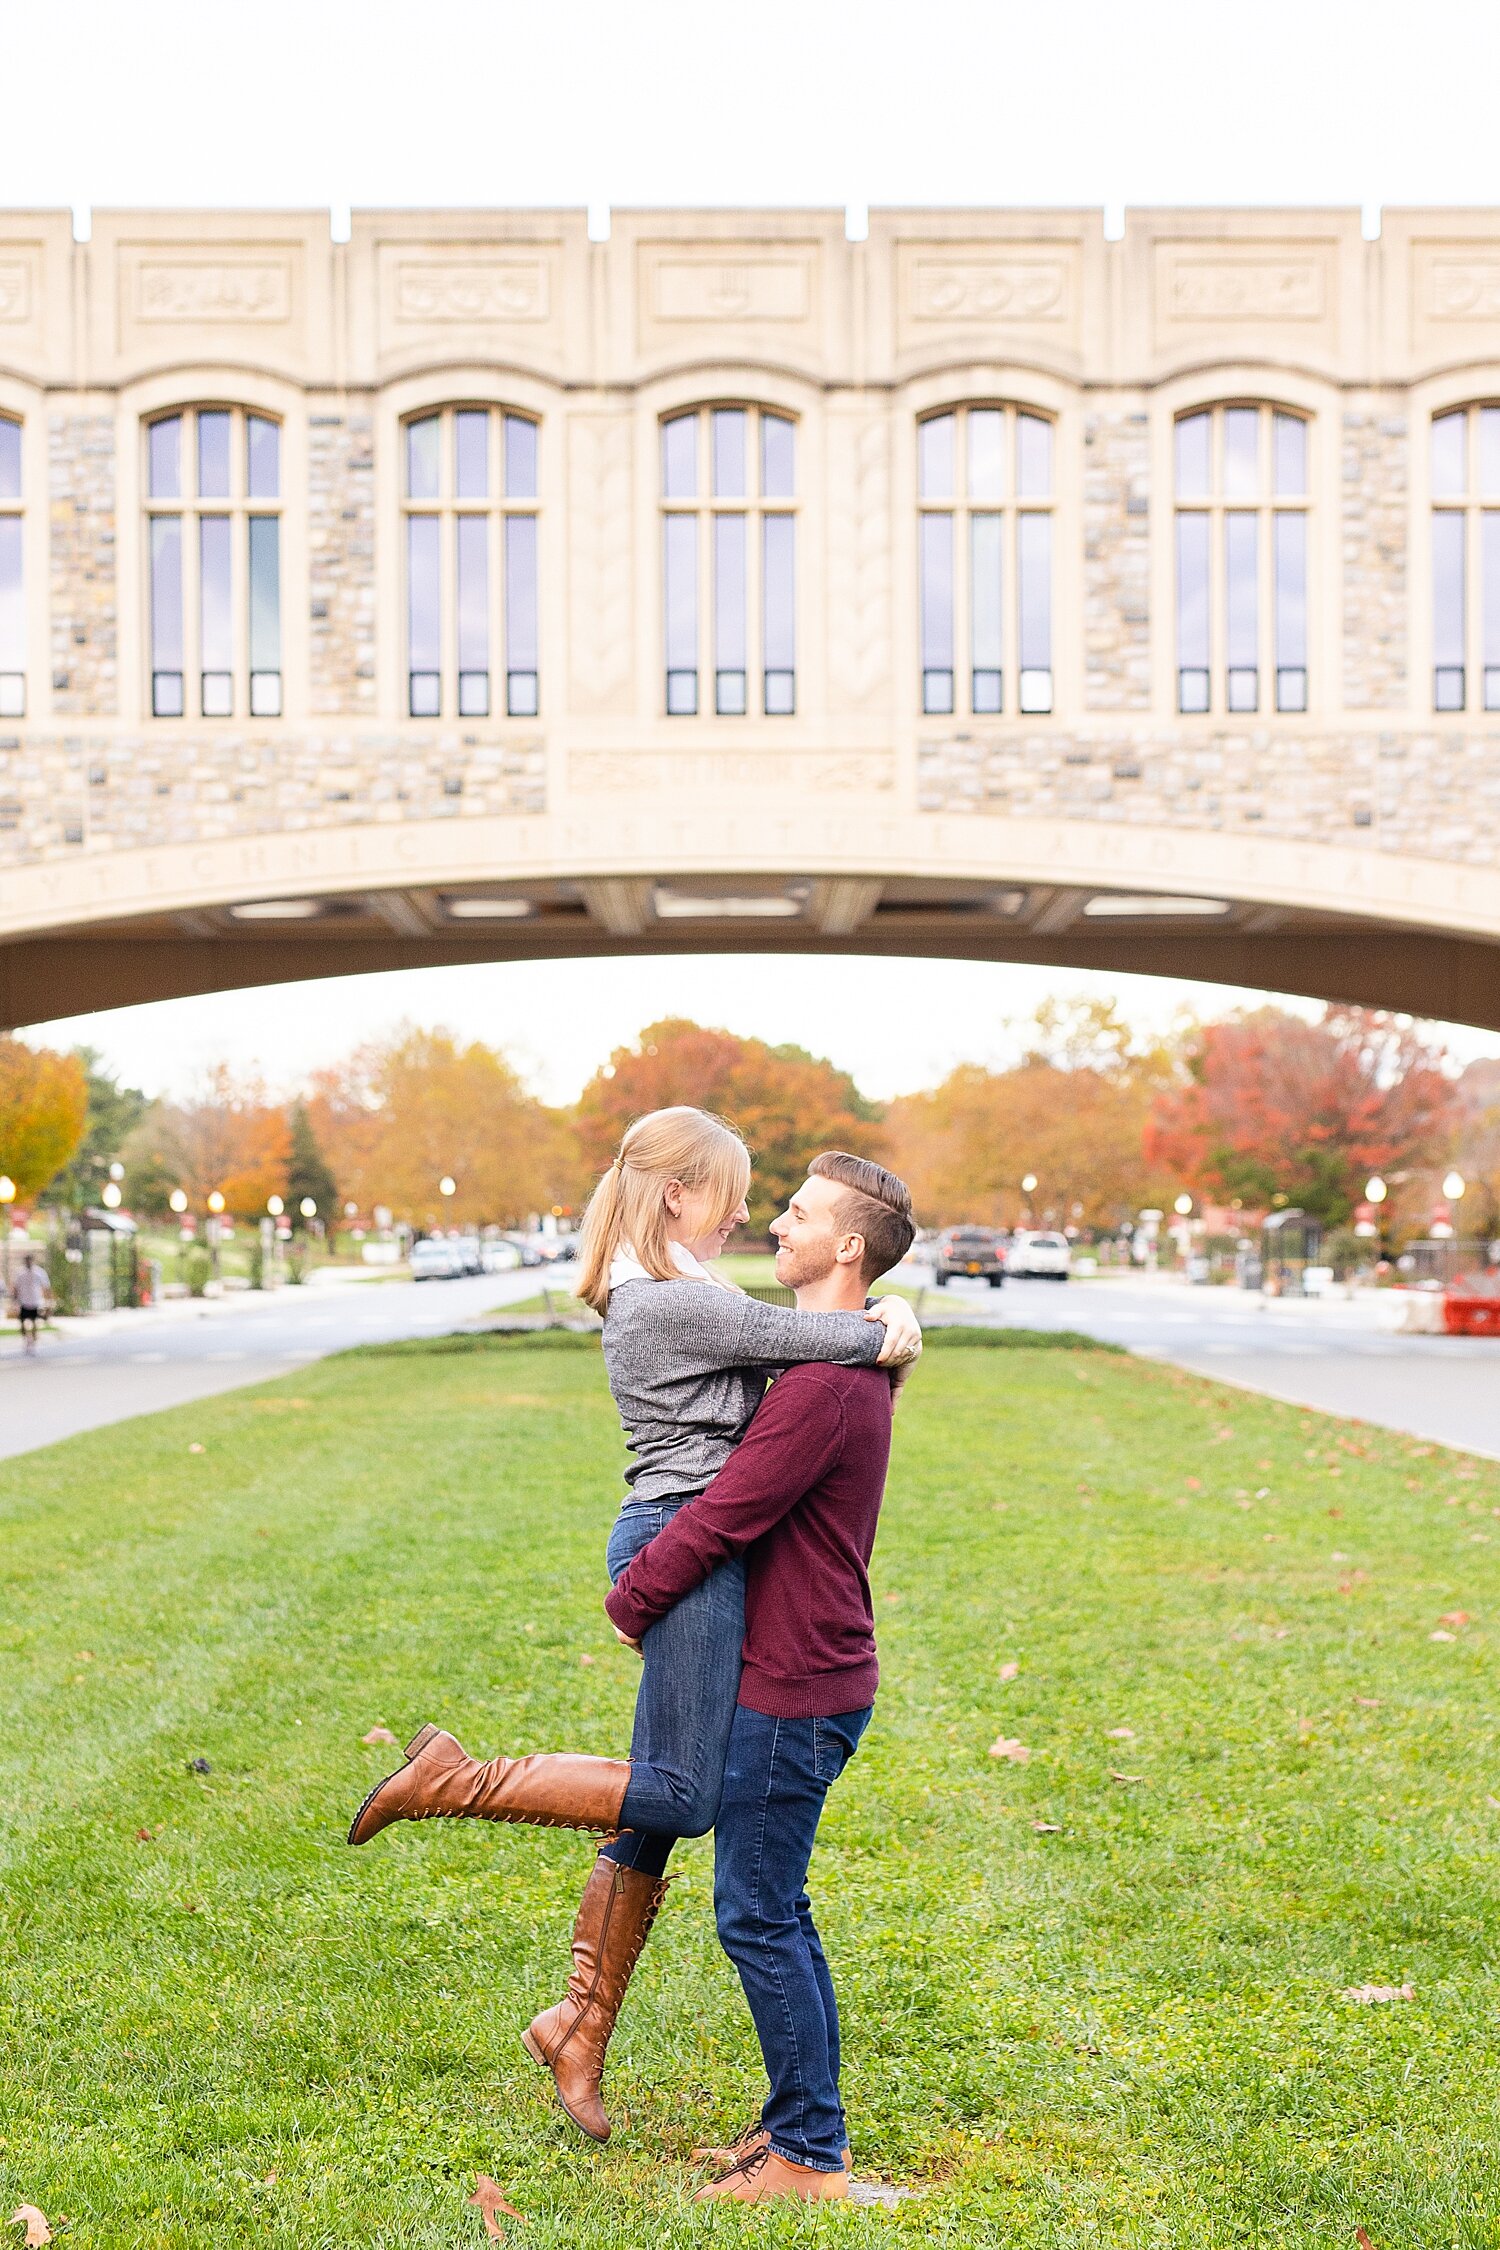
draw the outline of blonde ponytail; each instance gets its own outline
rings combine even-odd
[[[750,1179],[750,1155],[740,1135],[722,1119],[694,1107],[676,1106],[652,1112],[632,1123],[623,1137],[617,1157],[600,1180],[590,1200],[581,1229],[578,1295],[602,1315],[608,1305],[610,1268],[617,1253],[627,1245],[647,1274],[663,1281],[677,1276],[667,1233],[666,1187],[674,1181],[688,1189],[709,1188],[714,1194],[719,1225],[743,1202]]]

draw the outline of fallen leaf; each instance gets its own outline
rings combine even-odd
[[[1002,1682],[1012,1680],[1018,1677],[1020,1669],[1019,1661],[1014,1660],[1008,1660],[999,1667],[998,1677]]]
[[[1487,1794],[1486,1799],[1487,1805],[1492,1809],[1500,1811],[1500,1799],[1491,1794]]]
[[[54,2238],[52,2228],[39,2208],[30,2204],[22,2204],[14,2212],[11,2225],[24,2224],[26,2230],[24,2240],[27,2250],[40,2250],[40,2246],[51,2243]]]
[[[1001,1759],[1018,1764],[1025,1764],[1029,1761],[1030,1751],[1019,1739],[1007,1738],[1002,1735],[990,1746],[989,1754],[992,1758]]]
[[[893,1605],[899,1604],[901,1597],[898,1591],[885,1591],[882,1598],[886,1604]]]
[[[154,1831],[148,1827],[140,1827],[136,1832],[135,1841],[140,1842],[148,1842],[154,1840]]]
[[[586,1668],[595,1666],[596,1658],[591,1654],[586,1652],[579,1655],[579,1665]]]
[[[1359,2250],[1375,2250],[1375,2247],[1367,2231],[1362,2225],[1355,2229],[1355,2240]]]
[[[1342,1509],[1335,1506],[1331,1506],[1325,1511],[1330,1518],[1341,1518],[1343,1514]]]
[[[200,1443],[194,1442],[189,1445],[188,1450],[191,1455],[202,1455],[205,1451],[205,1447]]]
[[[94,1652],[88,1649],[85,1649],[76,1653],[75,1661],[89,1662],[94,1660]]]
[[[1354,1699],[1359,1706],[1372,1709],[1380,1707],[1381,1699],[1357,1695]]]
[[[262,2184],[268,2187],[273,2186],[277,2183],[278,2175],[274,2170],[264,2176]]]
[[[494,2240],[504,2240],[504,2235],[497,2213],[522,2222],[525,2217],[504,2199],[495,2181],[487,2175],[478,2175],[476,2181],[476,2190],[467,2201],[481,2209],[487,2234]]]
[[[1139,1774],[1132,1774],[1111,1769],[1110,1774],[1111,1781],[1120,1784],[1135,1784],[1143,1781],[1145,1777]]]
[[[1184,1479],[1187,1490],[1194,1491],[1201,1490],[1201,1482],[1197,1477],[1189,1476]]]
[[[1436,1629],[1429,1634],[1429,1641],[1440,1643],[1451,1643],[1456,1641],[1457,1636],[1452,1632],[1441,1629]]]
[[[1133,1741],[1136,1737],[1133,1729],[1127,1726],[1122,1726],[1107,1730],[1107,1738],[1120,1741]]]
[[[1444,1626],[1450,1627],[1456,1630],[1462,1630],[1470,1621],[1470,1614],[1460,1610],[1440,1615],[1439,1623]]]
[[[1062,1832],[1061,1824],[1035,1820],[1031,1824],[1035,1832],[1045,1834],[1058,1833]]]
[[[363,1744],[372,1746],[381,1744],[394,1745],[397,1738],[391,1730],[383,1725],[376,1725],[360,1738]]]
[[[1397,1987],[1385,1985],[1366,1984],[1346,1989],[1340,1994],[1344,1999],[1361,2004],[1382,2004],[1397,2001],[1410,2001],[1416,1998],[1414,1989],[1409,1983]]]

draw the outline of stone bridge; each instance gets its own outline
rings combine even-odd
[[[877,212],[856,242],[836,212],[624,213],[594,242],[581,212],[359,213],[337,243],[323,214],[100,213],[83,243],[64,214],[0,214],[0,1025],[182,993],[370,969],[549,955],[714,950],[925,954],[1181,975],[1367,1002],[1500,1028],[1500,211],[1389,212],[1372,242],[1354,212],[1132,212],[1118,241],[1089,212]]]

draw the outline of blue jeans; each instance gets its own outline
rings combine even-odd
[[[823,2172],[840,2170],[848,2137],[839,2089],[840,2049],[837,2002],[807,1896],[806,1877],[826,1793],[853,1755],[872,1714],[868,1708],[832,1717],[777,1719],[740,1707],[734,1713],[716,1832],[715,1904],[719,1939],[740,1975],[771,2084],[762,2119],[776,2155]]]
[[[704,1834],[715,1825],[740,1677],[744,1622],[744,1566],[737,1557],[717,1569],[646,1632],[630,1753],[632,1771],[621,1814],[625,1835],[607,1849],[611,1857],[660,1873],[673,1839]],[[623,1508],[609,1538],[606,1561],[613,1582],[684,1503],[630,1503]],[[643,1851],[642,1831],[653,1840]]]

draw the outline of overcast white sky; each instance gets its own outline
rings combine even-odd
[[[0,0],[0,206],[36,206],[201,206],[590,205],[698,205],[1043,204],[1104,206],[1113,225],[1126,204],[1326,204],[1363,206],[1370,229],[1381,206],[1496,202],[1494,91],[1500,80],[1500,9],[1493,0],[1451,0],[1425,15],[1396,0],[1269,0],[1234,9],[1194,0],[921,0],[765,0],[732,9],[708,0],[579,0],[519,7],[506,0],[260,0],[250,9],[212,0]],[[330,1019],[350,1042],[406,1015],[507,1044],[552,1099],[570,1095],[602,1054],[656,1015],[677,1011],[831,1052],[878,1095],[926,1082],[957,1060],[1003,1054],[1005,1019],[1026,1014],[1046,989],[1107,989],[1152,1020],[1233,1001],[1223,990],[944,963],[880,964],[860,973],[742,958],[447,970],[172,1003],[45,1028],[48,1036],[87,1037],[148,1089],[177,1085],[220,1054],[287,1084],[328,1054]],[[1500,1052],[1500,1040],[1468,1034],[1462,1052]]]

